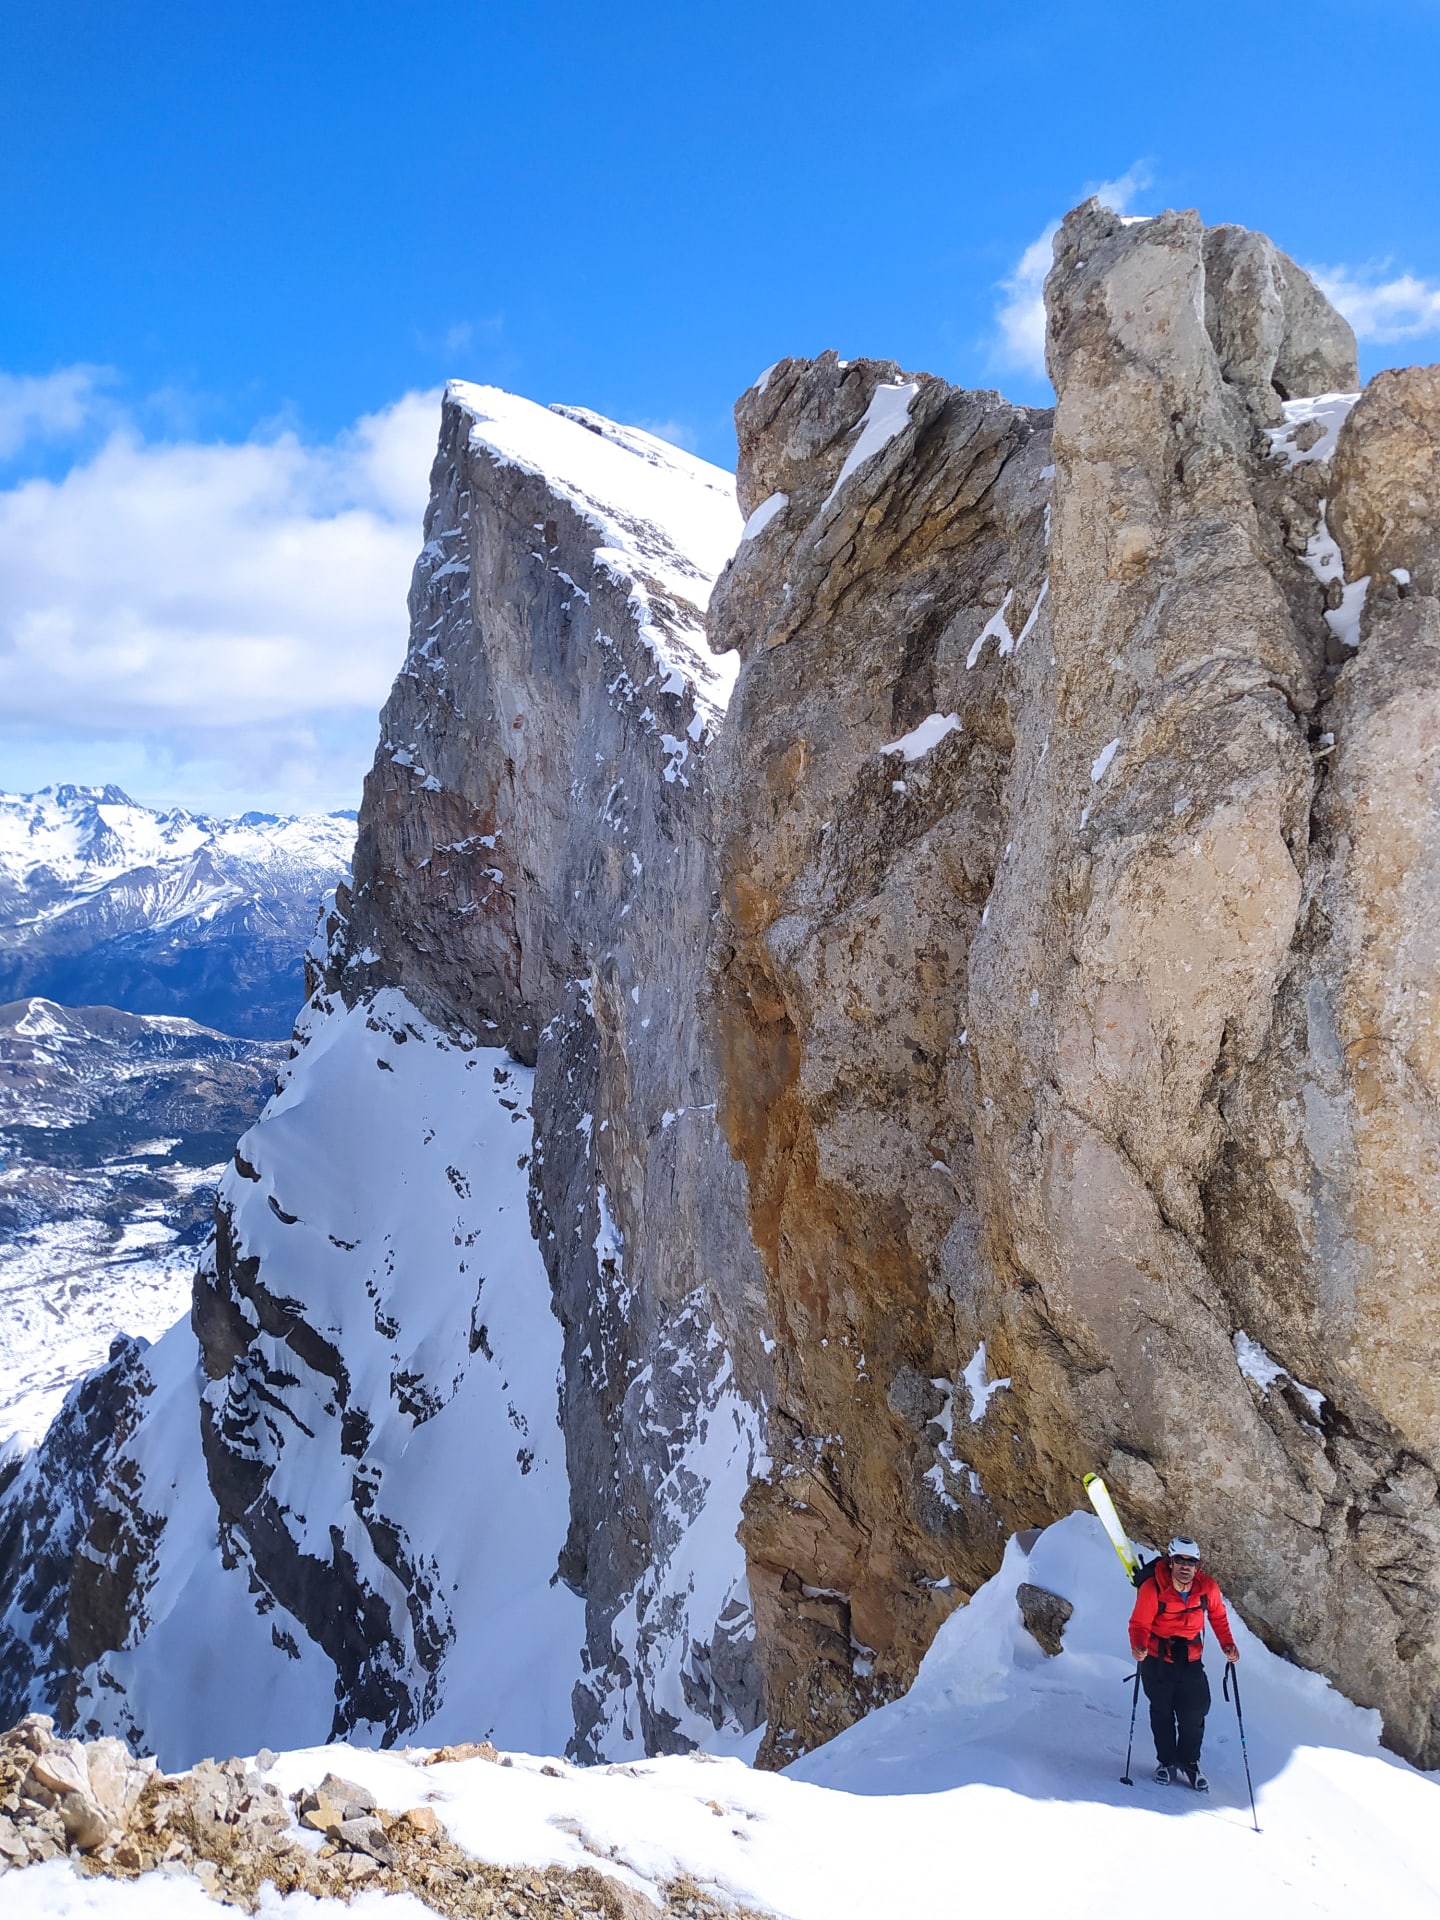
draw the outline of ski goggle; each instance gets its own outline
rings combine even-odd
[[[1198,1568],[1199,1560],[1193,1557],[1176,1555],[1170,1557],[1172,1566]]]

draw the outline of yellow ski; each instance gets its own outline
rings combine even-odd
[[[1084,1484],[1091,1503],[1117,1552],[1132,1584],[1136,1584],[1141,1568],[1134,1549],[1122,1526],[1112,1499],[1102,1478],[1098,1474],[1090,1473],[1084,1476]]]

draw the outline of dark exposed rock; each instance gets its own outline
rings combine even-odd
[[[1071,1602],[1058,1595],[1028,1583],[1021,1583],[1017,1589],[1017,1601],[1024,1626],[1047,1656],[1058,1656],[1063,1649],[1063,1631],[1074,1610]]]
[[[0,1498],[0,1592],[5,1608],[0,1620],[0,1720],[11,1721],[34,1709],[68,1702],[75,1674],[98,1637],[118,1644],[128,1620],[127,1600],[121,1592],[118,1619],[111,1618],[115,1588],[97,1581],[97,1568],[84,1550],[91,1514],[98,1512],[97,1492],[109,1482],[115,1454],[144,1412],[143,1342],[120,1340],[107,1364],[76,1384],[38,1449],[26,1456]]]

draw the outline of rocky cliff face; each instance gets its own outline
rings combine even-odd
[[[784,363],[739,403],[740,493],[754,530],[716,592],[711,638],[744,658],[723,746],[722,915],[713,949],[725,1128],[745,1164],[776,1334],[775,1473],[751,1489],[745,1526],[766,1676],[769,1753],[783,1758],[908,1684],[941,1611],[991,1566],[1005,1533],[1070,1507],[1084,1469],[1103,1466],[1138,1531],[1196,1533],[1252,1626],[1383,1713],[1395,1746],[1430,1766],[1440,1761],[1436,1476],[1435,847],[1435,384],[1429,371],[1381,376],[1353,410],[1354,341],[1298,269],[1261,237],[1176,215],[1125,223],[1092,202],[1062,226],[1048,292],[1054,419],[871,362]]]
[[[311,992],[277,1096],[241,1142],[221,1190],[191,1317],[117,1383],[128,1411],[71,1472],[25,1471],[9,1502],[16,1542],[47,1532],[73,1507],[50,1610],[67,1628],[59,1653],[39,1645],[23,1604],[4,1620],[12,1709],[57,1704],[68,1724],[118,1732],[171,1758],[270,1739],[497,1731],[533,1748],[613,1755],[750,1741],[760,1711],[750,1609],[736,1527],[759,1443],[764,1351],[728,1335],[760,1309],[740,1171],[724,1148],[697,1010],[713,881],[705,758],[733,676],[704,647],[704,601],[740,527],[730,477],[638,433],[478,388],[447,398],[426,537],[412,592],[413,642],[389,704],[360,822],[355,870],[311,955]],[[223,1671],[203,1650],[224,1633]]]
[[[1440,1765],[1436,1046],[1440,404],[1432,369],[1380,376],[1357,402],[1353,339],[1300,269],[1262,237],[1177,214],[1128,223],[1090,202],[1061,227],[1048,291],[1053,414],[874,361],[783,361],[739,402],[741,530],[721,475],[631,429],[461,386],[447,396],[405,664],[384,715],[353,871],[328,922],[284,1085],[227,1174],[190,1325],[112,1371],[115,1437],[96,1450],[79,1401],[55,1473],[75,1511],[51,1658],[24,1607],[6,1617],[17,1702],[187,1753],[324,1737],[499,1732],[592,1759],[705,1741],[781,1762],[905,1689],[941,1621],[997,1567],[1007,1535],[1071,1510],[1085,1469],[1103,1467],[1138,1535],[1191,1531],[1251,1626],[1382,1713],[1391,1742]],[[13,1540],[58,1496],[28,1467],[8,1498]],[[229,1671],[204,1677],[218,1635]]]
[[[716,1092],[702,1041],[700,1002],[714,881],[708,761],[736,668],[705,647],[704,603],[740,529],[729,478],[642,434],[579,410],[540,410],[491,390],[455,386],[446,402],[423,553],[412,593],[412,650],[382,718],[383,745],[366,789],[340,977],[347,993],[368,977],[394,982],[437,1018],[493,1035],[535,1068],[534,1216],[565,1337],[563,1414],[573,1510],[561,1573],[587,1600],[585,1675],[576,1697],[578,1751],[588,1756],[755,1727],[759,1706],[742,1561],[732,1539],[758,1436],[769,1367],[751,1329],[764,1301],[745,1222],[743,1179],[715,1123]]]

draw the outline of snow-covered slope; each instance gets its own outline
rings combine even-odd
[[[349,864],[355,818],[349,813],[284,818],[258,813],[218,820],[175,809],[155,811],[134,802],[118,788],[62,785],[31,794],[0,794],[0,1000],[39,995],[73,1005],[113,1004],[139,1012],[180,1014],[226,1030],[258,1037],[282,1037],[302,996],[300,958],[322,897]]]
[[[441,1035],[392,991],[354,1008],[310,1009],[298,1058],[221,1183],[221,1245],[201,1276],[195,1310],[136,1364],[135,1417],[109,1472],[109,1509],[132,1544],[130,1607],[83,1667],[74,1710],[84,1726],[119,1732],[174,1765],[217,1750],[354,1733],[378,1741],[420,1725],[560,1748],[569,1736],[581,1632],[580,1604],[553,1576],[570,1513],[556,1401],[560,1340],[528,1211],[529,1073],[500,1052]],[[57,1523],[45,1503],[45,1450],[29,1457],[11,1499],[37,1537]],[[32,1598],[7,1588],[6,1633],[25,1643]],[[77,1568],[94,1586],[71,1612],[103,1616],[104,1569]]]
[[[112,1339],[121,1334],[155,1339],[187,1310],[198,1252],[210,1232],[214,1187],[236,1137],[258,1117],[286,1051],[279,1044],[231,1038],[177,1017],[132,1015],[109,1008],[73,1009],[33,999],[0,1007],[0,1450],[7,1439],[34,1444],[77,1378],[104,1361]]]
[[[428,1766],[421,1752],[391,1755],[334,1747],[280,1755],[266,1776],[289,1793],[332,1771],[366,1788],[384,1809],[431,1805],[451,1837],[474,1858],[501,1865],[591,1867],[676,1914],[666,1891],[687,1874],[706,1895],[793,1920],[890,1920],[890,1916],[1047,1913],[1100,1920],[1158,1902],[1201,1915],[1266,1915],[1268,1920],[1428,1920],[1440,1907],[1440,1785],[1379,1748],[1377,1720],[1240,1632],[1247,1740],[1262,1832],[1253,1832],[1234,1718],[1217,1693],[1205,1755],[1214,1788],[1209,1799],[1142,1783],[1150,1750],[1141,1718],[1133,1789],[1120,1785],[1130,1704],[1125,1627],[1130,1591],[1098,1523],[1076,1514],[1025,1546],[1012,1540],[1001,1572],[944,1626],[910,1693],[778,1776],[704,1754],[585,1769],[523,1753]],[[194,1879],[149,1877],[131,1886],[77,1878],[58,1861],[6,1879],[7,1912],[17,1920],[84,1914],[203,1916],[211,1911]],[[1047,1658],[1022,1626],[1015,1591],[1026,1580],[1073,1603],[1062,1653]],[[408,1894],[383,1895],[376,1886],[349,1909],[380,1916],[424,1911]],[[262,1912],[332,1911],[331,1901],[270,1896]],[[534,1913],[560,1912],[536,1882]]]

